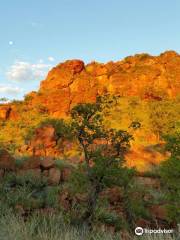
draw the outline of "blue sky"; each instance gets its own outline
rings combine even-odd
[[[180,53],[180,0],[174,0],[105,0],[33,0],[29,1],[19,0],[8,0],[1,1],[0,12],[0,52],[1,56],[0,61],[0,97],[16,98],[20,98],[29,91],[38,88],[39,82],[43,79],[50,68],[58,63],[68,59],[78,58],[88,62],[95,60],[102,62],[106,62],[112,60],[119,60],[126,56],[144,52],[156,55],[166,50],[174,50]]]

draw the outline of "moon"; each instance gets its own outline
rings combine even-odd
[[[9,45],[13,45],[14,44],[13,41],[9,41]]]

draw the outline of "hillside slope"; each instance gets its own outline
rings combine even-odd
[[[24,145],[23,141],[30,129],[35,127],[44,119],[49,117],[58,118],[68,118],[71,108],[78,103],[94,102],[97,96],[106,94],[119,95],[121,99],[118,106],[112,110],[111,116],[108,120],[113,127],[127,129],[131,121],[140,121],[142,126],[135,134],[135,141],[132,143],[133,147],[131,152],[127,157],[130,165],[138,165],[144,168],[147,162],[156,163],[164,159],[166,155],[156,151],[151,147],[162,143],[158,134],[167,133],[174,123],[178,122],[179,116],[178,108],[179,101],[177,97],[180,89],[180,55],[172,51],[168,51],[158,56],[151,56],[147,54],[140,54],[128,57],[120,61],[103,64],[95,62],[85,65],[83,61],[79,60],[69,60],[54,67],[48,74],[46,79],[41,82],[39,90],[30,93],[26,95],[24,101],[17,101],[7,104],[0,105],[0,121],[1,125],[0,140],[1,144],[14,144],[16,148]]]

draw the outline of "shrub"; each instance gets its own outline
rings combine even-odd
[[[44,196],[44,190],[47,186],[47,180],[44,178],[37,177],[30,173],[26,175],[19,176],[15,174],[6,174],[0,186],[0,202],[1,204],[5,204],[11,208],[15,209],[16,205],[20,205],[26,209],[30,210],[36,208],[42,207],[46,204]]]
[[[166,198],[168,202],[168,206],[169,220],[179,222],[180,220],[180,168],[180,136],[178,132],[176,135],[172,136],[166,136],[166,142],[167,140],[166,149],[170,151],[171,151],[171,157],[167,160],[161,164],[160,171],[160,175],[162,179],[162,185],[165,192],[166,193],[165,198]]]
[[[53,126],[54,128],[58,139],[61,138],[67,138],[71,139],[72,137],[72,133],[70,125],[69,125],[62,119],[58,120],[60,119],[58,119],[49,118],[45,120],[40,123],[38,127],[41,127],[49,125]]]
[[[29,95],[25,95],[24,97],[24,101],[26,101],[27,102],[32,100],[33,98],[33,96]]]

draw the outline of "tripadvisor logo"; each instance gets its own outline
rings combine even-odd
[[[145,234],[171,234],[175,231],[172,229],[160,229],[162,228],[156,229],[150,229],[144,228],[144,229],[141,227],[136,227],[135,230],[135,234],[139,236]]]
[[[135,232],[135,234],[139,236],[142,235],[143,235],[144,231],[142,227],[136,227]]]

